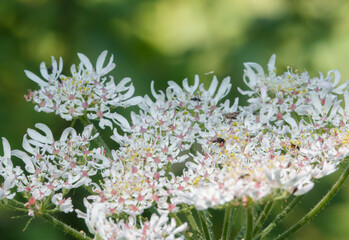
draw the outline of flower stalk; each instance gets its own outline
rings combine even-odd
[[[209,212],[206,210],[202,210],[204,211],[199,211],[199,216],[201,220],[203,229],[204,230],[205,238],[207,240],[214,240],[214,236],[212,228],[212,222],[210,220],[211,218]]]
[[[245,211],[246,213],[246,221],[245,238],[243,239],[247,240],[251,240],[252,236],[253,226],[253,210],[252,206],[248,206]]]
[[[257,220],[254,227],[253,231],[252,236],[255,236],[262,228],[263,224],[268,216],[273,207],[274,201],[269,201],[264,207]]]
[[[276,227],[288,214],[300,201],[305,196],[301,195],[294,198],[285,208],[282,212],[278,214],[275,218],[267,227],[263,229],[264,230],[253,239],[255,240],[264,239],[265,236],[270,233],[270,231]]]
[[[82,231],[80,232],[66,224],[52,216],[52,215],[45,213],[44,213],[37,215],[44,219],[50,223],[54,226],[66,233],[80,240],[91,240],[93,239],[89,237],[84,233]]]
[[[288,236],[295,232],[312,219],[318,212],[322,210],[325,206],[334,196],[338,191],[345,181],[349,174],[349,163],[341,175],[336,182],[327,193],[303,218],[290,228],[282,234],[275,239],[277,240],[286,239]]]

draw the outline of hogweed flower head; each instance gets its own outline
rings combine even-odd
[[[85,219],[86,224],[88,227],[90,232],[103,239],[140,239],[138,240],[147,239],[179,240],[184,239],[182,232],[186,229],[187,225],[186,222],[178,227],[174,219],[171,219],[168,224],[169,219],[167,214],[163,214],[159,216],[153,213],[149,221],[141,221],[137,220],[136,215],[130,215],[126,220],[122,220],[115,222],[112,218],[108,217],[110,215],[110,211],[106,209],[104,204],[100,203],[89,203],[85,198],[84,202],[87,210],[85,214],[77,209],[78,217]]]
[[[23,139],[23,150],[12,150],[7,140],[3,138],[4,156],[0,156],[0,173],[1,179],[0,198],[2,202],[14,199],[16,194],[22,194],[29,215],[42,214],[48,209],[68,213],[75,210],[79,218],[83,218],[91,234],[101,239],[183,239],[188,225],[181,223],[178,213],[188,214],[193,207],[200,211],[210,208],[228,208],[239,205],[248,208],[270,201],[274,201],[293,195],[304,195],[314,187],[314,180],[333,173],[349,154],[349,81],[339,86],[340,74],[336,70],[328,72],[326,78],[321,72],[319,77],[310,78],[307,72],[301,73],[289,69],[281,75],[277,75],[275,65],[275,54],[269,60],[267,73],[258,63],[246,63],[243,79],[249,90],[238,90],[249,97],[248,106],[239,106],[239,99],[221,101],[228,95],[232,85],[228,77],[221,82],[214,76],[207,90],[196,75],[192,86],[186,78],[181,84],[169,81],[166,91],[156,91],[154,82],[151,83],[151,96],[133,97],[134,87],[129,78],[123,79],[116,86],[111,76],[105,76],[114,68],[113,57],[103,66],[107,53],[105,50],[98,58],[95,69],[85,54],[78,54],[81,62],[78,67],[72,65],[70,78],[62,74],[63,67],[62,58],[58,63],[52,57],[52,67],[47,68],[44,62],[40,67],[42,78],[26,70],[27,77],[39,84],[40,90],[29,93],[25,98],[34,102],[36,111],[54,112],[67,120],[82,118],[97,120],[100,127],[109,126],[113,131],[111,138],[119,145],[105,155],[105,146],[92,149],[93,142],[101,137],[92,133],[93,125],[87,125],[80,135],[72,127],[64,130],[59,140],[55,140],[50,129],[45,124],[35,124],[37,130],[29,129]],[[76,210],[68,191],[82,187],[90,191],[84,200],[86,211]],[[113,109],[138,104],[140,111],[131,113],[131,123]],[[189,216],[190,229],[200,235]],[[23,161],[22,168],[12,161],[15,157]],[[117,124],[121,128],[114,128],[113,123]],[[168,217],[176,216],[176,220]]]
[[[90,149],[90,141],[96,137],[96,135],[91,135],[92,125],[87,126],[80,135],[72,128],[67,128],[62,134],[59,140],[55,140],[51,131],[45,124],[36,124],[36,126],[41,132],[29,128],[23,139],[23,147],[26,151],[16,150],[10,151],[10,147],[6,139],[3,139],[3,143],[5,155],[1,160],[1,169],[0,174],[4,179],[2,198],[13,198],[16,193],[21,193],[24,198],[29,201],[25,204],[29,208],[34,207],[36,208],[43,207],[39,204],[44,204],[46,200],[52,198],[52,202],[61,210],[65,212],[72,211],[72,206],[70,198],[65,199],[62,193],[66,195],[69,190],[83,186],[89,186],[92,182],[91,176],[93,176],[110,166],[110,160],[104,156],[104,148]],[[20,159],[24,162],[24,169],[14,165],[13,160],[14,156]]]
[[[48,68],[44,62],[40,64],[40,72],[44,80],[28,70],[25,71],[27,77],[35,82],[40,86],[39,90],[29,92],[25,97],[28,101],[32,101],[35,105],[35,111],[53,112],[60,116],[64,119],[69,121],[75,118],[87,115],[88,119],[98,120],[100,128],[108,127],[113,128],[113,122],[118,123],[121,116],[113,111],[116,107],[126,107],[138,104],[143,99],[140,97],[132,97],[134,93],[134,87],[130,78],[124,78],[116,85],[112,76],[106,76],[109,72],[115,68],[112,55],[105,67],[104,63],[107,55],[107,51],[103,51],[98,58],[95,69],[87,57],[80,53],[78,55],[81,62],[78,66],[72,65],[70,69],[72,76],[66,76],[62,74],[63,66],[63,61],[61,57],[58,63],[52,56],[52,66]]]

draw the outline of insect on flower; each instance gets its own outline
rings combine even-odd
[[[52,74],[53,68],[52,66],[51,66],[47,68],[48,74]]]
[[[225,143],[225,140],[222,138],[217,138],[213,140],[212,139],[212,143],[218,143],[220,147],[223,147]]]
[[[225,117],[225,118],[234,120],[238,118],[237,117],[240,113],[240,111],[236,111],[238,112],[227,113],[222,115]]]
[[[297,192],[298,188],[296,187],[295,187],[292,192],[292,194],[296,194],[294,193]]]
[[[292,143],[291,143],[290,147],[292,148],[290,149],[295,149],[300,150],[300,146],[296,144]]]
[[[200,102],[202,100],[198,97],[194,97],[189,100]]]
[[[247,174],[240,175],[238,179],[244,179],[246,177],[250,176],[250,174],[246,173]]]
[[[52,74],[53,70],[53,67],[51,66],[48,67],[44,66],[40,66],[40,70],[42,70],[46,69],[46,70],[48,74]]]

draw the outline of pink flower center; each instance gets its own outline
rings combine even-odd
[[[97,116],[100,118],[104,117],[103,116],[103,112],[100,110],[97,111]]]

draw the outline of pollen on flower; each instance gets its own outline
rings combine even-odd
[[[193,185],[197,185],[198,183],[201,179],[201,177],[199,177],[195,178],[195,180],[193,181]]]

